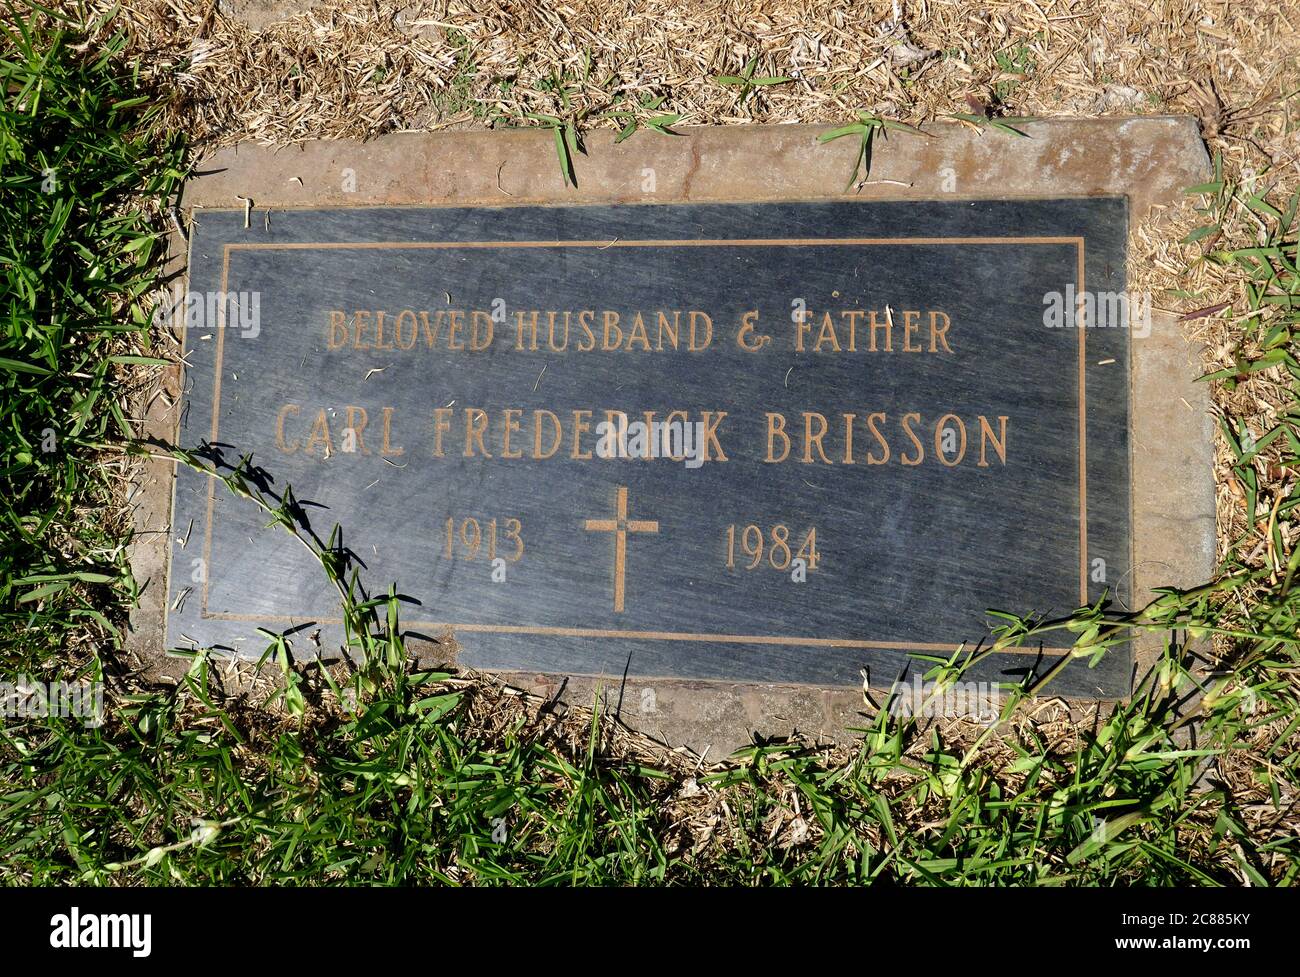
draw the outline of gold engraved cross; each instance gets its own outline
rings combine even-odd
[[[614,612],[623,612],[624,606],[627,532],[659,533],[659,524],[657,520],[628,520],[628,488],[621,485],[617,491],[617,510],[615,519],[587,519],[584,528],[589,531],[609,531],[615,533],[614,590]]]

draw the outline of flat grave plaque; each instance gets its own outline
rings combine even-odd
[[[337,522],[374,592],[393,582],[420,604],[406,609],[405,626],[424,635],[455,634],[462,664],[492,670],[838,686],[892,680],[910,655],[946,656],[990,638],[989,609],[1054,616],[1103,597],[1130,601],[1129,330],[1105,306],[1125,290],[1126,199],[1117,197],[1000,201],[771,203],[338,209],[199,213],[191,237],[181,446],[215,445],[229,464],[248,452],[280,491],[290,485],[323,538]],[[167,639],[170,647],[217,646],[259,656],[265,644],[255,628],[320,627],[326,647],[338,634],[337,601],[318,565],[259,511],[198,472],[177,471]],[[1062,695],[1125,695],[1132,662],[1121,648],[1093,668],[1075,661],[1054,685]],[[1067,642],[997,656],[977,678],[1012,681],[1064,651]]]

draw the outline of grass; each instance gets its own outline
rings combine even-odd
[[[150,342],[148,315],[141,300],[154,284],[159,238],[146,213],[126,203],[139,195],[164,198],[176,184],[180,155],[174,141],[148,135],[148,98],[131,76],[111,67],[124,38],[105,37],[92,55],[75,56],[67,36],[57,31],[34,33],[17,17],[0,25],[4,110],[0,126],[0,192],[4,193],[0,242],[0,331],[0,521],[4,528],[0,559],[0,625],[6,637],[6,666],[38,671],[51,660],[91,652],[94,641],[118,641],[121,613],[103,610],[132,593],[133,582],[125,560],[116,471],[110,460],[133,435],[121,395],[121,384]]]
[[[756,76],[755,72],[759,61],[759,55],[754,55],[746,63],[738,75],[721,74],[715,77],[714,81],[719,85],[738,89],[738,106],[743,108],[745,104],[759,89],[788,84],[795,80],[786,76]]]
[[[851,124],[830,130],[820,135],[818,141],[823,144],[849,136],[858,137],[859,146],[851,173],[845,187],[846,191],[852,189],[862,181],[866,181],[870,174],[874,138],[878,132],[882,138],[887,138],[889,131],[898,131],[920,136],[926,136],[924,132],[912,126],[895,121],[878,118],[864,111],[858,111],[859,121]]]
[[[997,66],[1003,75],[1018,76],[995,82],[992,89],[995,100],[998,104],[1003,104],[1012,98],[1022,79],[1032,74],[1037,67],[1036,60],[1028,43],[1020,43],[1008,49],[995,52],[994,57]],[[1039,39],[1036,34],[1033,39]]]
[[[469,43],[463,32],[450,28],[445,28],[447,40],[456,52],[456,66],[446,91],[433,100],[441,116],[454,117],[467,113],[476,119],[491,119],[490,106],[473,96],[472,85],[478,69]]]
[[[613,119],[622,126],[614,141],[616,145],[640,131],[642,126],[661,135],[676,135],[670,127],[680,121],[681,117],[680,113],[658,112],[667,100],[667,96],[646,94],[639,99],[635,108],[605,112],[602,117]]]
[[[1165,650],[1134,696],[1075,730],[1034,721],[1029,696],[1052,691],[1050,671],[1008,691],[997,721],[984,728],[895,715],[884,702],[864,703],[860,740],[840,751],[798,742],[756,744],[709,768],[677,754],[654,750],[594,710],[565,716],[474,677],[420,669],[405,654],[396,588],[373,596],[336,543],[305,532],[291,492],[269,495],[251,462],[210,475],[313,553],[338,591],[353,662],[327,665],[302,652],[291,636],[264,632],[272,684],[237,685],[228,663],[205,653],[188,654],[186,676],[174,687],[147,686],[122,672],[122,628],[137,588],[123,557],[129,532],[116,501],[127,451],[138,450],[122,385],[148,362],[151,338],[144,298],[156,284],[160,219],[179,178],[179,147],[152,122],[138,80],[115,54],[117,42],[21,18],[3,34],[4,109],[0,119],[0,265],[6,278],[0,377],[2,671],[56,677],[105,674],[112,682],[106,723],[93,729],[68,719],[5,718],[0,733],[0,878],[9,883],[196,884],[529,884],[1288,885],[1297,881],[1297,705],[1296,493],[1274,500],[1263,561],[1244,535],[1214,581],[1125,615],[1100,605],[1051,622],[1004,617],[995,639],[1005,647],[1054,630],[1073,636],[1076,657],[1094,659],[1140,634],[1162,638]],[[1266,449],[1300,470],[1293,336],[1300,325],[1295,203],[1236,185],[1220,166],[1213,183],[1194,189],[1207,230],[1193,232],[1199,260],[1238,277],[1247,306],[1216,313],[1244,318],[1235,368],[1212,382],[1240,385],[1269,370],[1291,378],[1293,402],[1274,429],[1251,441],[1226,428],[1253,514],[1260,491],[1251,461]],[[1259,233],[1246,246],[1225,246],[1224,226],[1245,207]],[[942,689],[973,662],[958,654],[929,668]],[[848,130],[868,147],[877,119]],[[176,461],[208,470],[208,459],[179,451]]]
[[[490,127],[538,127],[551,131],[564,187],[577,187],[575,157],[586,154],[584,136],[589,120],[615,122],[619,128],[614,144],[621,143],[640,131],[645,130],[668,136],[677,135],[671,127],[683,118],[680,113],[661,111],[669,96],[643,92],[637,96],[625,91],[611,91],[617,80],[611,75],[598,84],[593,81],[593,59],[590,51],[584,51],[581,69],[571,73],[567,70],[555,71],[535,82],[537,90],[555,96],[562,114],[525,112],[516,117],[503,114],[498,106],[474,97],[470,92],[477,72],[468,40],[461,32],[449,28],[446,35],[456,52],[456,71],[450,82],[448,92],[435,99],[434,103],[443,117],[453,117],[467,113]],[[599,91],[610,106],[605,112],[595,112],[591,107],[578,108],[576,104],[591,90]],[[496,79],[499,92],[505,94],[514,83],[508,79]],[[764,85],[785,81],[781,79],[756,79],[751,84]]]

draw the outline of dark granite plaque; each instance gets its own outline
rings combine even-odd
[[[194,302],[187,330],[182,446],[217,445],[229,463],[245,453],[304,502],[320,535],[341,524],[375,591],[393,582],[421,603],[407,610],[406,626],[429,636],[454,631],[463,663],[488,669],[837,685],[892,680],[909,655],[945,656],[989,638],[988,609],[1056,616],[1107,594],[1122,605],[1129,597],[1128,329],[1044,324],[1083,295],[1123,291],[1127,205],[1119,197],[1020,201],[383,209],[254,213],[201,212],[191,240],[191,298],[224,293],[237,304]],[[185,469],[176,482],[168,643],[262,652],[261,628],[319,627],[328,647],[340,618],[329,585],[306,553],[254,507]],[[1117,695],[1127,691],[1130,662],[1121,650],[1095,668],[1075,662],[1056,685],[1060,693]],[[979,677],[1010,681],[1062,651],[1067,641],[999,657]]]

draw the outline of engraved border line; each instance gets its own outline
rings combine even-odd
[[[1078,420],[1080,604],[1089,604],[1087,581],[1086,402],[1085,241],[1083,236],[971,237],[682,239],[422,242],[238,242],[223,244],[221,291],[227,293],[231,251],[282,250],[459,250],[578,248],[733,247],[987,245],[1016,244],[1072,245],[1077,248],[1078,304],[1076,326],[1078,333]],[[640,639],[821,647],[939,651],[952,649],[953,643],[892,642],[798,636],[746,635],[573,628],[521,625],[459,624],[443,622],[411,622],[412,627],[447,627],[454,631],[604,638],[631,637]],[[206,572],[202,585],[201,618],[238,621],[313,620],[322,623],[342,623],[337,619],[310,616],[244,615],[208,611],[208,604],[215,497],[215,479],[209,479],[204,550]],[[218,437],[225,328],[225,303],[220,303],[212,409],[211,442],[216,444]],[[1007,654],[1027,654],[1024,649],[1007,649]],[[1061,652],[1069,649],[1040,649],[1045,652]]]

